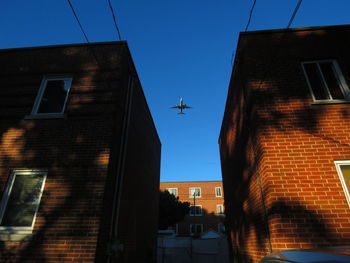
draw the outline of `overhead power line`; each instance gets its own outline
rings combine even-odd
[[[249,18],[245,28],[245,32],[248,30],[251,20],[254,9],[256,4],[256,0],[254,0],[254,1],[250,10]]]
[[[108,0],[109,7],[111,11],[114,23],[115,28],[117,32],[119,40],[120,41],[122,40],[120,31],[116,21],[116,18],[115,13],[113,7],[111,3],[111,0]]]
[[[290,19],[288,24],[286,28],[289,29],[297,13],[302,2],[302,0],[299,0]]]
[[[74,9],[70,0],[67,0],[70,7],[74,15],[76,20],[79,25],[82,32],[85,38],[87,43],[91,43],[90,42],[83,28],[82,24],[81,24],[79,19]]]
[[[252,5],[250,9],[249,16],[244,32],[246,32],[248,30],[252,17],[254,9],[256,4],[256,0],[254,0]],[[231,65],[233,65],[234,55],[234,51],[232,52],[231,61]]]
[[[77,22],[78,23],[83,34],[87,43],[90,44],[90,42],[78,17],[70,0],[67,0],[72,11]],[[89,46],[90,52],[91,50],[92,55],[96,62],[96,63],[100,69],[102,69],[101,65],[94,50],[91,46]]]

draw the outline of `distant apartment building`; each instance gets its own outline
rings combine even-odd
[[[225,193],[230,193],[225,196],[227,231],[233,257],[232,262],[257,262],[268,253],[283,250],[323,247],[327,246],[350,245],[350,49],[350,25],[303,28],[244,32],[240,33],[236,56],[231,78],[219,142]]]
[[[172,228],[178,236],[191,236],[198,235],[210,229],[220,233],[225,233],[224,218],[224,195],[222,181],[194,181],[192,182],[160,182],[160,190],[166,190],[175,196],[179,197],[179,201],[185,202],[185,201],[190,203],[190,213],[185,217],[184,221],[180,222],[174,226]]]
[[[79,44],[0,50],[0,223],[0,262],[48,262],[151,262],[155,261],[160,165],[160,150],[161,144],[126,42],[109,42],[103,43]]]

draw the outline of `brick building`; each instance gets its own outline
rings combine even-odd
[[[126,42],[109,42],[107,43],[81,44],[0,50],[0,138],[0,193],[2,197],[0,205],[0,262],[116,262],[151,262],[155,259],[160,163],[160,142]]]
[[[198,235],[210,229],[211,229],[220,233],[224,233],[224,195],[222,185],[222,181],[194,181],[190,182],[160,182],[160,188],[162,191],[166,190],[178,197],[181,202],[190,202],[190,213],[185,217],[184,221],[180,222],[173,227],[175,233],[179,236],[187,236]]]
[[[350,39],[350,25],[276,30],[254,31],[240,34],[219,141],[225,196],[227,223],[232,252],[235,262],[256,262],[267,253],[282,250],[342,245],[350,245],[349,173],[350,167],[350,54],[348,46]]]

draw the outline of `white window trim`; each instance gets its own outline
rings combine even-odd
[[[32,109],[31,115],[26,118],[28,118],[32,117],[41,118],[47,118],[45,117],[52,118],[58,118],[63,116],[71,87],[73,78],[71,77],[73,76],[62,75],[64,76],[44,76],[40,86],[40,88],[36,97],[34,105]],[[61,112],[53,113],[38,113],[38,110],[45,90],[47,85],[47,82],[53,80],[65,80],[69,81],[69,88],[68,88],[66,97]]]
[[[216,214],[221,216],[224,215],[224,205],[222,204],[217,204],[216,207]],[[222,211],[222,213],[219,213],[219,211],[218,207],[219,207],[223,208],[221,209]]]
[[[350,160],[344,160],[340,161],[334,161],[338,175],[340,179],[346,198],[348,202],[349,208],[350,206],[350,194],[348,189],[347,188],[342,172],[340,168],[340,165],[350,165]]]
[[[336,60],[329,59],[327,60],[319,60],[305,61],[301,63],[304,75],[308,85],[310,91],[314,102],[340,102],[349,101],[350,99],[350,92],[349,88],[346,83],[345,79],[338,63]],[[321,62],[332,62],[333,65],[340,82],[341,86],[341,89],[343,93],[345,98],[341,100],[337,99],[338,100],[330,99],[322,100],[318,100],[316,99],[309,80],[308,76],[304,67],[305,64],[311,64],[316,63],[319,70],[320,70],[320,68],[319,63],[323,63]],[[321,74],[322,79],[324,84],[326,85],[327,91],[329,97],[332,97],[325,81],[323,74]]]
[[[2,221],[8,201],[16,175],[19,174],[23,175],[24,174],[39,173],[43,174],[43,181],[39,196],[39,203],[37,207],[36,208],[33,218],[32,225],[28,227],[3,226],[0,226],[0,240],[3,240],[3,236],[8,236],[9,234],[13,235],[14,234],[18,234],[22,235],[31,234],[33,230],[36,219],[36,217],[40,204],[40,203],[44,188],[47,175],[47,171],[45,170],[30,170],[14,169],[16,170],[12,170],[5,190],[0,205],[0,222]]]
[[[195,189],[198,188],[200,192],[200,195],[199,196],[195,196],[195,198],[201,198],[202,194],[202,192],[201,187],[189,187],[189,196],[190,198],[194,198],[193,194],[192,196],[191,193],[191,189]]]
[[[190,235],[194,235],[197,233],[192,233],[191,229],[192,231],[192,228],[193,225],[196,227],[199,225],[200,225],[201,229],[201,232],[199,233],[203,233],[203,224],[194,224],[190,224]]]
[[[171,194],[173,194],[168,190],[175,189],[176,189],[176,195],[175,195],[177,198],[178,194],[178,188],[173,188],[175,187],[171,188],[166,188],[167,191]]]
[[[215,187],[215,196],[218,197],[222,197],[222,187],[217,187]],[[217,189],[219,188],[220,190],[220,195],[217,195]]]
[[[192,214],[191,211],[191,207],[195,207],[193,206],[195,205],[190,205],[190,211],[189,215],[192,216],[202,216],[203,214],[203,210],[202,205],[198,205],[196,204],[195,206],[198,207],[202,208],[200,210],[201,213],[199,214]]]

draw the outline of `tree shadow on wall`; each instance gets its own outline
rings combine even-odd
[[[106,232],[106,228],[99,228],[101,223],[106,226],[110,224],[104,211],[110,211],[106,208],[105,197],[112,192],[113,176],[107,174],[112,135],[119,128],[114,124],[118,121],[116,111],[123,111],[123,106],[121,89],[111,88],[122,81],[115,70],[120,67],[118,63],[119,55],[101,59],[101,49],[95,51],[101,60],[98,67],[90,49],[82,46],[79,51],[74,47],[2,51],[6,61],[13,61],[6,65],[2,64],[0,76],[8,85],[0,88],[1,100],[0,147],[1,183],[0,194],[4,192],[11,170],[16,169],[36,169],[48,171],[45,185],[34,227],[33,233],[27,241],[13,242],[0,240],[0,262],[34,262],[69,261],[73,258],[75,262],[85,261],[94,262],[97,238],[106,243],[106,238],[97,235]],[[30,115],[43,75],[55,75],[65,73],[72,75],[73,81],[68,100],[64,119],[24,119],[24,115]],[[47,63],[48,58],[54,58],[55,63]],[[118,47],[113,47],[118,52]]]
[[[184,221],[179,223],[184,223],[185,225],[194,224],[203,224],[203,229],[204,233],[207,230],[211,229],[219,233],[218,228],[218,224],[225,224],[225,215],[223,214],[218,214],[213,212],[209,212],[206,208],[202,208],[201,213],[198,213],[198,215],[194,215],[193,211],[185,217]],[[201,233],[198,233],[197,237],[199,237]],[[188,229],[188,234],[190,233],[190,229]]]
[[[349,133],[350,113],[349,107],[340,105],[312,105],[312,99],[304,77],[300,62],[307,60],[337,58],[340,64],[346,66],[345,61],[349,59],[349,53],[336,53],[329,42],[330,36],[325,41],[323,32],[314,32],[302,33],[286,31],[288,33],[279,33],[279,37],[272,37],[268,33],[258,47],[255,42],[242,38],[242,46],[238,53],[235,64],[234,75],[231,81],[220,138],[220,149],[225,195],[225,203],[232,254],[238,262],[253,262],[267,253],[271,252],[272,248],[269,225],[270,220],[277,220],[281,226],[280,230],[291,229],[294,236],[285,236],[297,242],[301,241],[311,246],[332,245],[343,244],[337,238],[323,214],[310,209],[306,202],[295,197],[290,199],[266,200],[267,196],[274,191],[273,186],[269,185],[268,179],[260,177],[265,150],[270,146],[268,141],[261,141],[261,135],[284,139],[285,148],[280,151],[276,151],[277,157],[287,152],[298,144],[298,135],[307,134],[319,143],[330,144],[349,149],[349,144],[329,130],[321,129],[320,125],[324,125],[326,114],[333,107],[338,107],[337,111],[343,119],[339,118],[343,129]],[[314,149],[309,158],[323,154],[324,149]],[[271,174],[281,174],[280,167],[270,166]],[[318,48],[312,48],[315,43],[324,45],[323,52]],[[293,157],[296,162],[307,158],[302,155]],[[299,47],[309,48],[309,52],[301,54]],[[256,255],[252,258],[251,249],[256,250]],[[350,69],[345,67],[342,72],[350,72]],[[303,150],[309,145],[303,145],[301,149]],[[289,176],[294,176],[291,170]]]

